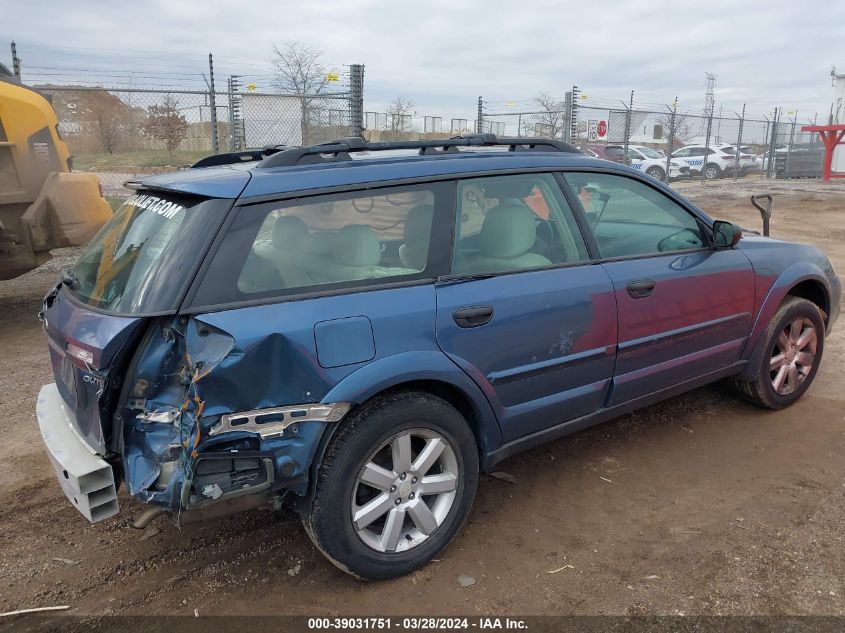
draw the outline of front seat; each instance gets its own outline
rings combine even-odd
[[[467,255],[466,268],[472,272],[499,272],[551,265],[551,261],[543,256],[529,251],[534,246],[536,238],[536,214],[522,202],[514,200],[507,200],[490,210],[484,220],[479,236],[479,252]]]
[[[403,237],[405,242],[399,249],[398,254],[403,265],[407,268],[422,271],[425,267],[427,261],[430,237],[432,227],[434,210],[433,205],[424,204],[415,207],[410,210],[406,218]]]

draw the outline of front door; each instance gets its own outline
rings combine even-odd
[[[607,405],[613,406],[727,367],[737,361],[751,328],[754,296],[754,275],[749,261],[738,249],[712,249],[705,222],[666,194],[638,179],[625,176],[582,172],[566,174],[566,179],[583,203],[603,265],[613,283],[619,319],[618,351],[613,390]]]
[[[505,442],[593,412],[601,407],[612,379],[616,339],[616,311],[611,280],[601,265],[591,264],[581,232],[553,174],[527,174],[462,180],[458,185],[458,205],[452,275],[437,285],[437,340],[440,347],[477,382],[489,399],[501,423]]]

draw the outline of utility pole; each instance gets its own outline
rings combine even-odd
[[[476,132],[479,134],[483,133],[483,100],[482,95],[478,97],[477,111]]]
[[[208,54],[209,71],[209,100],[210,110],[211,132],[211,138],[212,150],[215,154],[219,153],[219,145],[217,123],[217,119],[214,77],[212,52]]]

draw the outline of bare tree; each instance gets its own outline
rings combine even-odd
[[[322,51],[299,41],[287,41],[280,46],[274,46],[273,55],[269,61],[273,64],[275,70],[274,85],[280,92],[297,96],[300,102],[301,120],[301,141],[303,145],[308,145],[309,122],[312,114],[312,110],[316,107],[315,96],[321,94],[328,82],[328,71],[321,61]]]
[[[178,100],[171,95],[165,95],[161,105],[149,105],[147,121],[144,130],[146,134],[155,139],[163,140],[171,160],[175,150],[186,136],[188,125],[186,118],[178,109]]]
[[[688,114],[676,113],[674,123],[673,147],[667,147],[667,151],[671,152],[685,144],[690,139],[696,135]],[[662,126],[662,136],[668,140],[671,128],[672,121],[672,117],[671,113],[662,113],[656,117],[656,125]]]
[[[387,108],[388,123],[391,136],[394,140],[398,140],[400,135],[405,132],[410,130],[411,116],[416,105],[409,99],[398,95]]]
[[[562,136],[567,124],[565,113],[565,102],[557,100],[548,93],[543,92],[534,98],[533,100],[541,110],[538,116],[537,125],[544,134],[551,138],[557,138]]]

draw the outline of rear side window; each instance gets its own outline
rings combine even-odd
[[[281,202],[243,207],[214,257],[194,300],[196,305],[210,305],[340,288],[350,288],[431,277],[441,274],[448,261],[449,226],[435,221],[451,191],[449,183],[433,183],[310,197]]]

